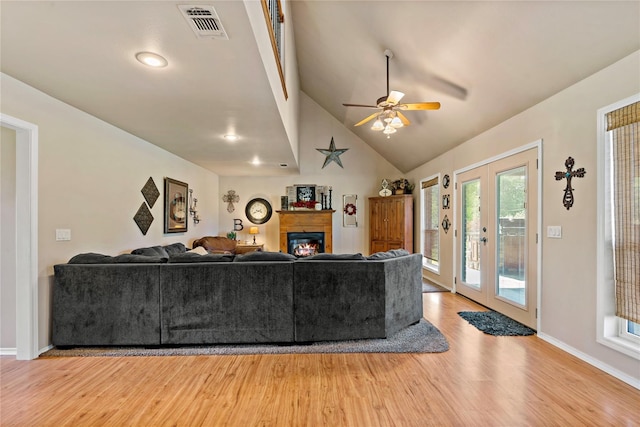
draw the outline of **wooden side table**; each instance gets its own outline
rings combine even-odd
[[[236,254],[244,254],[249,252],[258,251],[263,251],[264,249],[264,244],[242,244],[238,243],[236,246]]]

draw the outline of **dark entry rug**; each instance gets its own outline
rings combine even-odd
[[[493,311],[473,312],[469,311],[457,312],[461,317],[484,333],[496,336],[524,336],[533,335],[536,331],[500,313]]]
[[[408,327],[385,339],[371,339],[340,341],[318,342],[305,345],[277,345],[273,344],[245,345],[186,346],[153,348],[137,347],[80,347],[65,349],[55,348],[44,353],[39,357],[83,357],[158,356],[197,355],[238,355],[261,354],[344,353],[439,353],[447,351],[449,347],[447,340],[438,329],[423,318],[419,323]]]

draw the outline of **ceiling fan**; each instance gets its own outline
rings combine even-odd
[[[387,48],[384,52],[386,57],[387,71],[387,95],[381,97],[376,101],[376,105],[353,104],[343,103],[345,107],[356,107],[373,108],[381,110],[372,114],[354,125],[355,126],[360,126],[376,118],[371,130],[382,131],[388,138],[400,128],[404,126],[408,126],[411,123],[401,111],[416,110],[436,110],[440,108],[440,102],[431,102],[409,103],[399,104],[400,100],[404,97],[404,93],[397,91],[389,91],[389,59],[393,57],[393,52]]]

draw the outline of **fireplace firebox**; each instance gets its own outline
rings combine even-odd
[[[324,237],[324,232],[287,232],[288,249],[288,253],[300,258],[301,257],[306,257],[325,252]]]

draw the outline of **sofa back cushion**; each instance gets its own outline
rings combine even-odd
[[[303,261],[310,260],[308,261],[320,260],[343,261],[366,260],[366,259],[361,253],[349,254],[320,253],[315,255],[298,259],[298,261]]]
[[[170,256],[166,249],[160,246],[154,246],[152,247],[148,247],[135,249],[130,252],[134,255],[153,256],[167,258]]]
[[[371,255],[366,258],[370,260],[374,260],[389,259],[404,256],[411,255],[408,251],[404,249],[394,249],[384,252],[378,252]]]
[[[222,262],[232,262],[234,258],[234,255],[226,254],[209,254],[201,255],[197,253],[189,252],[171,255],[170,255],[168,263],[181,263]]]
[[[297,258],[291,254],[278,252],[258,251],[254,251],[242,255],[238,255],[234,258],[234,262],[243,262],[266,261],[293,261]]]
[[[84,253],[73,256],[68,262],[68,264],[104,264],[113,263],[114,261],[112,256],[95,253]]]
[[[169,255],[177,254],[186,252],[186,248],[184,244],[178,242],[170,245],[163,246],[163,248],[168,254]]]

